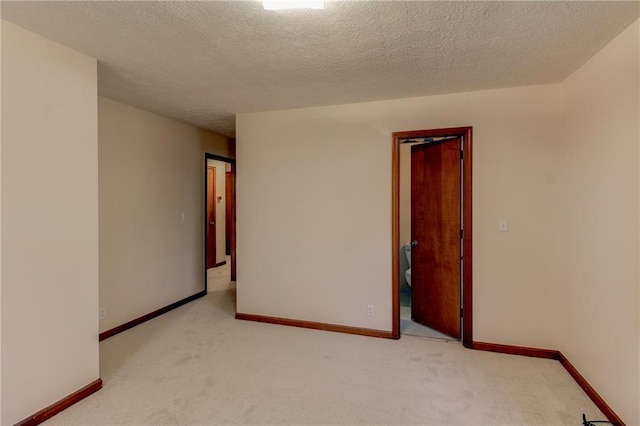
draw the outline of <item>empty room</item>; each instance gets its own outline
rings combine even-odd
[[[640,425],[640,1],[436,1],[241,0],[235,1],[1,1],[0,282],[0,424],[5,425],[307,424],[542,425]]]

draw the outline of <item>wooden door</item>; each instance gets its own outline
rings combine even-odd
[[[207,269],[214,267],[216,263],[216,207],[216,171],[215,167],[209,166],[207,168],[207,211],[206,234],[206,247],[207,249],[206,264]]]
[[[231,194],[228,200],[231,206],[231,219],[230,221],[231,225],[230,229],[231,263],[230,269],[231,277],[231,281],[236,281],[237,275],[236,271],[237,267],[236,244],[236,189],[235,185],[236,179],[236,168],[235,163],[231,163],[230,181],[231,180],[230,186]]]
[[[460,192],[460,148],[461,138],[444,141],[411,146],[411,228],[412,240],[417,243],[412,249],[412,319],[417,322],[457,339],[460,338],[461,247]]]
[[[231,245],[232,223],[233,201],[233,194],[232,196],[233,184],[232,175],[231,171],[226,171],[225,174],[225,237],[226,255],[231,255]]]

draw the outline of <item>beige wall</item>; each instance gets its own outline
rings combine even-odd
[[[2,253],[1,249],[2,245],[2,234],[1,230],[2,216],[1,190],[2,186],[1,178],[2,174],[1,169],[2,136],[2,132],[0,131],[0,424],[2,420],[2,370],[2,329],[2,267],[1,269],[2,261]],[[2,23],[5,21],[0,20],[0,80],[1,82],[2,71],[1,62],[2,54],[1,56],[2,46]],[[0,129],[2,128],[2,117],[1,106],[2,102],[0,102]],[[0,100],[1,98],[2,86],[0,83]]]
[[[474,217],[474,340],[550,348],[558,346],[557,313],[559,202],[560,193],[557,178],[561,122],[561,89],[559,84],[368,103],[239,115],[237,119],[237,150],[238,308],[239,312],[339,324],[383,330],[391,330],[391,135],[395,131],[465,126],[474,127],[473,213]],[[510,233],[498,233],[498,218],[509,219]],[[366,316],[366,304],[376,305],[376,315],[372,318]]]
[[[216,210],[216,221],[215,225],[216,229],[216,264],[225,261],[226,257],[226,213],[225,174],[227,163],[216,160],[207,159],[208,165],[214,167],[216,171],[216,197],[223,197],[220,201],[216,200],[214,201]]]
[[[566,141],[564,146],[563,167],[566,186],[563,194],[568,214],[565,228],[566,244],[561,255],[565,263],[566,287],[562,293],[560,349],[588,381],[628,424],[640,424],[639,357],[640,335],[638,302],[640,298],[639,287],[639,226],[640,216],[638,188],[639,184],[639,78],[639,27],[637,21],[565,81],[566,112]]]
[[[106,318],[99,324],[102,332],[201,291],[204,287],[204,203],[204,151],[229,155],[225,137],[104,98],[99,98],[100,267],[100,268],[100,307],[106,309]]]
[[[14,424],[97,379],[99,375],[98,348],[98,213],[97,140],[97,61],[6,22],[2,22],[2,223],[2,424]]]
[[[227,138],[219,134],[203,129],[199,129],[200,146],[203,152],[214,154],[231,159],[235,158],[234,141]]]

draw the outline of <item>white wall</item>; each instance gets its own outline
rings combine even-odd
[[[214,167],[216,171],[216,199],[214,203],[216,211],[216,221],[215,225],[216,229],[216,264],[225,261],[226,257],[226,197],[225,174],[227,163],[216,160],[208,159],[208,165]],[[217,197],[223,197],[219,202]]]
[[[588,381],[628,424],[640,424],[639,358],[640,334],[638,302],[640,298],[639,285],[639,223],[640,219],[639,174],[640,111],[639,26],[636,22],[566,80],[564,87],[566,100],[566,138],[563,161],[566,185],[563,195],[567,205],[566,242],[562,255],[565,262],[566,285],[561,303],[561,332],[560,349]]]
[[[97,379],[99,374],[98,350],[98,226],[97,127],[97,73],[95,60],[6,22],[2,22],[2,239],[2,424],[14,424]]]
[[[465,126],[474,127],[473,211],[474,217],[474,340],[550,348],[557,347],[558,234],[560,221],[557,177],[559,145],[561,138],[561,89],[559,84],[264,113],[240,114],[237,118],[237,192],[238,312],[386,330],[391,331],[391,133],[395,131]],[[510,233],[498,233],[498,218],[509,218]],[[376,304],[376,317],[366,317],[366,304]]]
[[[100,322],[100,331],[107,330],[204,290],[204,183],[205,151],[225,155],[229,154],[226,138],[197,128],[104,98],[99,98],[100,264],[100,306],[106,309],[106,319]]]

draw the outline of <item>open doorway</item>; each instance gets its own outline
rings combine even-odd
[[[226,290],[233,287],[236,279],[235,221],[235,160],[228,158],[206,153],[205,158],[205,210],[204,214],[205,250],[205,287],[206,291]]]
[[[397,339],[403,333],[453,340],[462,340],[465,346],[470,347],[472,340],[471,212],[471,135],[471,127],[400,132],[393,133],[392,195],[393,199],[392,219],[393,311],[393,334]]]

